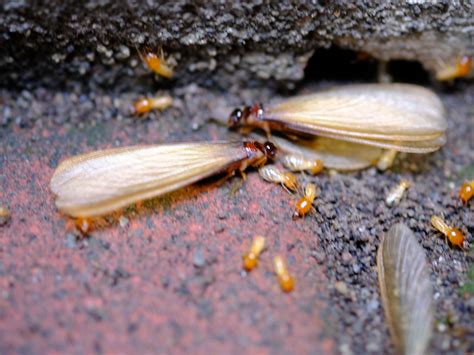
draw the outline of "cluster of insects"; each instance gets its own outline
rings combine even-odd
[[[262,236],[256,236],[250,248],[243,256],[243,268],[248,272],[252,271],[257,265],[261,254],[265,248],[265,238]],[[293,276],[288,272],[286,264],[284,260],[281,256],[278,255],[274,257],[274,272],[276,275],[281,289],[285,292],[291,292],[294,288],[294,284],[295,284]]]
[[[267,105],[257,104],[233,110],[228,117],[228,129],[249,132],[254,129],[263,131],[267,139],[263,144],[260,136],[241,142],[226,141],[194,142],[128,147],[101,150],[66,159],[57,168],[51,180],[51,188],[56,197],[56,207],[64,213],[78,219],[78,228],[86,233],[89,228],[88,219],[108,214],[131,204],[162,195],[216,174],[232,175],[239,171],[243,175],[246,168],[255,167],[265,181],[282,185],[289,193],[300,194],[291,217],[297,220],[310,212],[319,193],[318,187],[312,182],[301,185],[294,173],[314,175],[320,173],[324,168],[349,171],[375,166],[382,170],[389,168],[398,152],[425,154],[437,150],[445,144],[447,124],[443,105],[437,95],[423,87],[406,84],[360,84],[339,87],[303,96],[298,96]],[[140,52],[141,58],[151,71],[166,78],[173,77],[173,68],[164,57],[150,52]],[[166,95],[139,99],[134,104],[134,114],[141,115],[155,109],[164,109],[172,105],[172,97]],[[432,224],[447,237],[452,244],[462,247],[464,238],[459,231],[448,227],[439,217],[433,217]],[[256,264],[265,244],[263,238],[257,238],[244,260],[244,269],[251,270]],[[389,207],[399,203],[411,183],[403,179],[387,196],[385,202]],[[275,269],[284,290],[293,289],[293,283],[281,258],[275,258]],[[473,196],[474,180],[463,185],[458,197],[465,203]],[[278,160],[286,170],[265,163]],[[472,64],[461,61],[461,69]]]

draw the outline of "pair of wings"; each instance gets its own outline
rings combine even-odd
[[[426,153],[439,149],[446,141],[445,133],[447,126],[444,108],[439,98],[431,91],[422,87],[406,84],[364,84],[344,86],[309,95],[295,97],[270,106],[266,109],[264,121],[276,123],[275,127],[282,127],[291,131],[331,138],[384,148],[414,153]]]
[[[203,142],[201,143],[188,143],[130,147],[102,150],[70,158],[62,162],[56,170],[51,180],[50,186],[56,197],[56,206],[62,211],[74,217],[90,217],[105,214],[138,201],[158,196],[183,187],[222,171],[248,158],[247,152],[241,143],[225,142]]]

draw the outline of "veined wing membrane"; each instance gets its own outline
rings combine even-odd
[[[87,217],[103,214],[125,206],[131,203],[160,195],[185,186],[221,171],[247,158],[247,154],[241,143],[217,142],[210,143],[195,143],[173,144],[122,148],[99,151],[71,158],[60,164],[51,181],[51,189],[57,196],[56,204],[59,209],[75,217]]]
[[[434,93],[427,89],[418,86],[403,84],[367,84],[343,86],[311,95],[297,97],[269,106],[265,114],[265,120],[278,122],[296,131],[318,134],[325,131],[329,134],[373,139],[406,141],[435,139],[444,133],[447,127],[442,103]]]

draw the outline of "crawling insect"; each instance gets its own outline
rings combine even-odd
[[[453,79],[467,76],[470,72],[472,67],[472,57],[464,55],[464,56],[460,57],[457,62],[452,65],[446,65],[440,70],[436,73],[436,79],[442,81],[453,80]]]
[[[67,159],[58,166],[51,180],[50,187],[56,197],[56,205],[59,210],[73,217],[94,217],[107,214],[131,204],[165,194],[196,182],[210,176],[220,173],[230,174],[236,171],[242,171],[250,166],[259,167],[276,156],[276,148],[271,142],[261,143],[257,141],[240,143],[220,141],[221,142],[200,142],[127,147],[96,151]]]
[[[243,267],[246,271],[250,271],[255,268],[255,267],[258,263],[258,259],[265,247],[265,238],[262,236],[256,236],[253,241],[252,245],[248,252],[243,255]]]
[[[309,171],[313,176],[317,174],[323,170],[324,166],[323,162],[320,160],[314,160],[308,159],[301,155],[287,154],[282,159],[282,163],[285,167],[291,171]]]
[[[459,197],[463,203],[463,204],[467,204],[468,201],[473,197],[474,193],[474,180],[470,180],[472,181],[466,181],[462,186],[459,192]]]
[[[8,208],[0,205],[0,226],[4,225],[8,224],[7,223],[10,219],[10,212]]]
[[[308,213],[312,207],[313,202],[317,195],[317,190],[316,185],[312,183],[308,183],[305,187],[304,192],[304,196],[298,200],[295,206],[295,210],[293,215],[293,219],[296,219],[300,217],[304,217]]]
[[[82,235],[86,235],[91,231],[92,227],[92,219],[88,218],[77,218],[74,220],[74,224],[76,228]]]
[[[464,236],[460,230],[453,228],[449,226],[438,216],[432,216],[431,221],[432,226],[440,232],[445,236],[446,241],[448,240],[453,245],[457,246],[463,250]]]
[[[281,184],[285,188],[291,191],[296,191],[298,187],[298,182],[296,176],[290,172],[282,171],[273,165],[267,165],[262,167],[258,169],[259,174],[264,180],[268,182],[277,183]]]
[[[228,128],[250,127],[261,128],[269,137],[272,130],[303,136],[320,136],[405,152],[418,153],[426,153],[438,150],[446,141],[445,133],[447,126],[443,105],[439,98],[431,91],[419,86],[403,84],[367,84],[344,86],[308,95],[294,97],[266,106],[257,104],[234,110],[228,117]]]
[[[172,105],[173,101],[172,97],[168,95],[163,95],[161,96],[151,97],[147,97],[141,98],[135,101],[133,105],[135,115],[140,115],[145,114],[155,109],[160,110],[164,110],[168,108]]]
[[[139,55],[144,62],[150,70],[157,74],[166,78],[172,78],[173,74],[173,70],[170,64],[166,60],[162,51],[160,56],[150,51],[146,51],[140,52],[139,50]]]
[[[409,188],[410,184],[409,180],[402,179],[399,184],[392,189],[390,191],[386,198],[385,202],[389,207],[395,205],[399,203],[406,189]]]
[[[294,288],[294,281],[293,277],[289,274],[285,263],[282,257],[280,256],[275,256],[274,261],[274,269],[275,273],[277,276],[279,284],[281,288],[284,292],[291,292]]]

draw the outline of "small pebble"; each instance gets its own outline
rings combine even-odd
[[[193,258],[193,265],[198,268],[200,268],[204,266],[206,261],[205,259],[204,252],[202,249],[199,249],[194,253]]]
[[[127,226],[129,222],[129,219],[124,216],[121,216],[119,219],[119,223],[121,228],[123,228]]]
[[[342,261],[346,264],[350,263],[351,259],[352,261],[352,257],[351,253],[347,252],[343,252],[342,255]]]
[[[348,295],[348,289],[346,283],[345,283],[341,281],[337,281],[334,285],[335,288],[337,292],[343,295]]]

